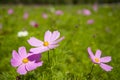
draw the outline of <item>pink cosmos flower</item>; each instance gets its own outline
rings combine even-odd
[[[58,10],[54,13],[57,15],[63,15],[63,11],[62,10]]]
[[[8,12],[8,14],[13,14],[14,10],[13,12],[13,9],[9,9]]]
[[[31,21],[30,24],[32,26],[36,28],[39,26],[35,21]]]
[[[101,51],[99,50],[97,50],[95,55],[92,53],[94,52],[92,52],[90,47],[88,47],[88,52],[91,59],[93,63],[98,64],[99,64],[102,69],[106,71],[111,71],[113,67],[112,67],[108,65],[104,63],[106,63],[111,61],[111,57],[109,56],[105,57],[101,57]]]
[[[27,19],[29,15],[28,14],[26,11],[23,16],[24,19]]]
[[[82,13],[87,16],[91,15],[91,11],[87,9],[83,9]]]
[[[48,18],[48,15],[45,13],[43,13],[42,16],[45,20],[46,19]]]
[[[31,57],[36,56],[36,55],[31,54],[33,53],[29,53],[27,54],[25,47],[20,47],[18,51],[18,54],[14,49],[12,53],[11,65],[14,67],[18,67],[17,70],[18,73],[22,75],[26,74],[28,70],[29,71],[33,70],[40,66],[42,66],[43,61],[42,63],[42,61],[38,61],[38,58],[40,58],[40,57],[36,57],[36,59],[31,60]],[[37,55],[37,56],[38,56],[39,55]],[[37,61],[37,62],[36,63],[36,61]]]
[[[93,10],[96,11],[98,10],[98,6],[96,2],[93,6]]]
[[[89,19],[87,22],[87,24],[93,24],[94,22],[94,20],[93,19]]]
[[[59,38],[60,36],[60,32],[56,31],[53,32],[53,33],[48,30],[47,32],[46,30],[44,37],[44,41],[39,40],[34,37],[31,37],[28,41],[28,43],[32,46],[36,47],[37,48],[32,48],[31,47],[30,52],[37,53],[41,53],[45,51],[49,51],[48,50],[56,48],[56,47],[60,45],[57,44],[65,38],[63,37]]]

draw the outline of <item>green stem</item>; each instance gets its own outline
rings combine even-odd
[[[49,50],[48,52],[48,61],[50,65],[50,61]]]
[[[87,76],[87,80],[91,80],[91,75],[93,71],[94,65],[94,63],[91,68],[91,70],[88,74]]]

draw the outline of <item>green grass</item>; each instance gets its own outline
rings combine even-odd
[[[60,44],[60,46],[55,49],[50,51],[50,58],[51,62],[49,64],[47,57],[47,52],[42,53],[42,59],[44,63],[42,67],[37,68],[36,70],[32,71],[27,74],[23,76],[20,76],[21,80],[72,80],[76,80],[75,77],[78,80],[87,80],[87,75],[90,71],[92,66],[92,63],[88,56],[87,49],[89,47],[91,47],[94,52],[98,49],[102,50],[102,55],[105,56],[112,56],[112,61],[108,64],[112,66],[113,66],[113,70],[110,72],[106,72],[104,71],[97,65],[94,67],[91,78],[93,80],[119,80],[120,70],[120,38],[120,9],[120,5],[100,5],[98,11],[99,12],[94,12],[91,5],[69,6],[71,5],[65,6],[53,6],[56,10],[60,9],[64,11],[64,15],[60,16],[55,15],[55,14],[50,12],[49,9],[52,6],[21,6],[23,5],[15,6],[6,6],[2,5],[1,7],[0,5],[0,22],[3,26],[3,27],[0,31],[0,80],[15,80],[17,75],[19,75],[16,71],[16,69],[12,67],[10,63],[10,59],[12,58],[12,50],[17,50],[21,46],[25,46],[28,52],[31,47],[27,42],[28,39],[32,36],[33,36],[39,39],[43,40],[44,35],[45,31],[49,30],[53,31],[56,30],[60,31],[61,35],[61,36],[65,36],[65,38]],[[75,11],[80,10],[85,8],[88,8],[93,13],[89,16],[85,16],[81,14],[78,15]],[[30,34],[26,37],[17,37],[17,33],[25,28],[29,33]],[[31,27],[29,23],[31,21],[34,20],[39,24],[38,28]],[[40,16],[43,12],[47,13],[49,17],[49,18],[45,20]],[[23,14],[26,10],[29,14],[29,18],[26,20],[23,19]],[[12,15],[8,15],[6,11],[10,8],[14,8],[14,12]],[[86,24],[87,19],[93,19],[95,20],[94,24],[88,25],[90,24]]]

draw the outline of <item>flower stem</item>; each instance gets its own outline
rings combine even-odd
[[[49,50],[48,52],[48,61],[50,65],[50,61]]]
[[[93,70],[94,66],[94,63],[91,68],[91,70],[88,74],[87,76],[87,80],[91,80],[92,76],[91,74]]]

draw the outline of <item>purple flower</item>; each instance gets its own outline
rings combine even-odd
[[[54,13],[57,15],[63,15],[63,11],[62,10],[58,10]]]
[[[14,49],[12,53],[11,65],[14,67],[18,67],[17,70],[18,73],[22,75],[26,74],[28,70],[29,71],[33,70],[40,66],[42,66],[42,63],[44,62],[36,60],[41,57],[36,57],[36,59],[30,60],[30,56],[34,56],[33,57],[35,56],[31,53],[29,53],[27,54],[25,47],[20,47],[18,51],[18,54]],[[36,61],[37,61],[37,62],[36,63]]]
[[[45,51],[49,51],[48,50],[56,48],[58,45],[59,47],[58,43],[64,39],[64,37],[58,38],[60,37],[60,33],[58,31],[54,31],[53,33],[48,30],[47,32],[46,30],[44,37],[44,41],[39,40],[34,37],[31,37],[28,41],[28,42],[31,46],[35,46],[37,48],[31,48],[30,51],[36,54],[37,53],[41,53]]]
[[[45,13],[43,13],[42,16],[45,20],[46,19],[48,18],[48,15]]]
[[[91,14],[90,10],[86,9],[83,9],[82,13],[87,16],[91,15]]]
[[[13,12],[13,9],[9,9],[8,12],[8,14],[13,14],[14,10]]]
[[[28,14],[26,11],[23,16],[24,19],[27,19],[29,15]]]
[[[32,26],[36,28],[39,26],[35,21],[31,21],[30,24]]]
[[[94,22],[94,20],[93,19],[89,19],[87,22],[87,24],[93,24]]]
[[[88,52],[91,59],[93,63],[98,64],[99,64],[102,69],[106,71],[111,71],[113,67],[112,67],[108,65],[104,63],[106,63],[111,61],[111,57],[109,56],[105,57],[101,57],[101,51],[99,50],[97,50],[95,55],[92,53],[94,52],[92,52],[90,47],[88,47]]]

